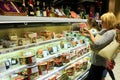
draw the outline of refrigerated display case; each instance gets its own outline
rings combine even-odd
[[[0,79],[3,80],[11,80],[9,79],[15,80],[15,77],[20,78],[18,77],[17,77],[19,73],[20,72],[25,69],[27,69],[28,74],[26,79],[28,80],[32,80],[35,77],[36,80],[54,80],[49,78],[49,77],[54,75],[59,74],[59,76],[63,74],[68,67],[72,64],[88,56],[90,56],[91,51],[89,49],[89,52],[87,51],[84,52],[84,54],[78,56],[73,59],[72,59],[66,63],[64,63],[60,66],[58,67],[54,66],[54,69],[50,70],[47,70],[47,72],[46,74],[42,75],[40,75],[41,71],[40,69],[39,71],[39,67],[35,67],[44,62],[46,62],[47,64],[47,68],[48,69],[48,61],[55,58],[60,56],[66,53],[66,52],[70,53],[70,51],[83,50],[87,48],[89,44],[87,43],[82,43],[76,46],[73,46],[69,48],[60,49],[60,51],[58,50],[59,51],[54,50],[53,54],[51,54],[47,55],[47,51],[45,49],[44,52],[45,53],[44,57],[38,59],[37,57],[36,59],[36,54],[37,50],[43,46],[50,44],[54,45],[59,43],[59,45],[61,41],[65,41],[66,37],[61,37],[63,38],[55,38],[50,40],[42,41],[34,43],[26,44],[28,45],[17,46],[10,48],[0,49],[0,56],[1,62],[0,69],[1,67],[0,75]],[[56,23],[64,24],[64,23],[68,24],[71,23],[82,22],[84,23],[88,20],[84,19],[76,19],[64,18],[60,18],[42,17],[37,17],[19,16],[0,16],[0,23],[1,27],[7,29],[5,25],[13,25],[26,24],[24,25],[31,23],[35,23],[33,24],[40,23],[47,23],[51,24]],[[19,59],[17,65],[13,67],[9,66],[7,66],[11,68],[6,68],[6,66],[6,65],[10,65],[12,64],[8,62],[12,60],[11,59],[9,56],[13,56],[18,59],[22,55],[19,53],[25,53],[25,55],[32,54],[28,51],[32,50],[30,49],[34,50],[33,54],[34,52],[35,57],[33,56],[27,56],[27,59]],[[75,72],[78,75],[69,76],[68,75],[69,79],[74,79],[79,78],[79,76],[83,74],[85,70],[86,72],[88,68],[89,70],[89,67],[83,71],[83,73],[79,72],[79,74]],[[30,60],[32,59],[33,61],[28,62],[30,58]],[[22,64],[20,64],[20,61],[22,61]],[[15,63],[15,60],[12,62]],[[56,77],[57,80],[61,79],[59,78],[57,79]],[[68,55],[67,58],[69,57]],[[26,60],[25,62],[23,61]],[[79,53],[81,53],[80,51]],[[71,53],[70,55],[72,55]],[[55,47],[54,48],[55,50]],[[34,62],[36,63],[33,63]],[[54,63],[55,65],[55,62]],[[33,64],[30,64],[31,63]],[[75,64],[74,65],[75,67]],[[25,76],[24,77],[25,79]]]

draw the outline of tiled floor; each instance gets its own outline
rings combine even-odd
[[[119,52],[115,60],[116,64],[113,70],[116,80],[120,80],[120,54]],[[112,80],[109,75],[108,73],[107,76],[105,80]]]

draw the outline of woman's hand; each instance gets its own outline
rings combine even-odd
[[[86,32],[82,32],[79,34],[82,34],[84,36],[90,36],[90,34]]]
[[[86,28],[83,28],[84,31],[88,33],[90,37],[92,42],[94,43],[95,41],[94,35]]]
[[[107,63],[107,69],[111,70],[114,69],[115,63],[115,61],[113,60],[108,60]]]
[[[85,32],[90,33],[90,32],[87,28],[83,28],[84,33]]]
[[[88,30],[84,30],[84,28],[83,28],[81,29],[80,30],[80,34],[84,35],[85,36],[90,36],[90,33],[89,35]]]

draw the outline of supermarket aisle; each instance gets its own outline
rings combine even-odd
[[[113,70],[116,80],[120,80],[120,53],[118,53],[118,55],[115,60],[116,64],[114,69]],[[105,80],[112,80],[109,75],[108,73],[107,76]]]

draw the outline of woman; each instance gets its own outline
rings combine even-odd
[[[84,30],[88,32],[91,40],[92,42],[91,49],[94,50],[98,50],[98,51],[100,50],[109,44],[113,39],[115,35],[115,32],[113,28],[114,28],[113,24],[116,20],[116,19],[115,15],[111,12],[108,12],[104,14],[101,16],[102,25],[102,29],[99,33],[102,37],[101,39],[97,40],[96,40],[94,36],[88,29],[84,28]],[[94,52],[91,56],[91,65],[88,76],[87,76],[86,80],[102,80],[102,76],[103,72],[106,68],[106,64],[107,60],[104,58],[96,54],[98,53]]]
[[[105,80],[105,78],[107,74],[107,72],[108,72],[112,80],[115,80],[115,78],[114,74],[112,70],[114,68],[115,64],[114,58],[118,55],[116,54],[113,59],[114,60],[109,60],[107,61],[107,65],[106,70],[103,71],[103,79],[101,80]],[[120,22],[118,22],[120,21],[116,22],[114,26],[115,26],[116,34],[116,38],[117,42],[119,42],[120,44]],[[120,51],[116,51],[116,53],[119,53]],[[119,48],[118,50],[120,50]]]

